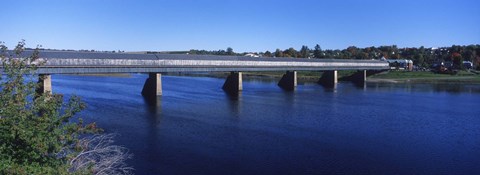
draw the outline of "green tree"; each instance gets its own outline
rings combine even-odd
[[[322,50],[319,44],[316,44],[315,48],[314,46],[314,51],[313,53],[315,58],[323,58],[323,55]]]
[[[416,65],[424,67],[425,66],[424,59],[424,58],[422,54],[416,54],[414,57],[414,64],[416,64]]]
[[[304,58],[309,58],[310,56],[310,50],[307,46],[303,45],[305,46],[302,46],[300,50],[299,57]]]
[[[22,41],[10,52],[4,44],[0,44],[1,50],[1,69],[4,75],[0,77],[0,174],[91,174],[98,172],[97,161],[85,161],[87,166],[74,169],[70,162],[74,158],[85,160],[94,155],[79,155],[80,151],[91,150],[78,144],[91,140],[85,136],[102,131],[94,123],[84,124],[81,119],[73,117],[86,106],[78,97],[72,97],[65,104],[62,95],[45,93],[36,95],[35,90],[38,85],[34,80],[38,77],[33,74],[38,65],[42,64],[37,48],[32,55],[26,57],[22,55],[26,44]],[[124,174],[128,174],[132,168],[122,166]],[[125,153],[125,149],[116,149],[120,153]],[[115,165],[119,165],[123,163],[117,161]]]
[[[283,54],[284,57],[291,57],[296,58],[297,56],[297,52],[294,48],[290,47],[290,48],[284,51]]]
[[[283,57],[284,56],[281,50],[280,49],[276,49],[275,54],[274,53],[275,57]]]
[[[268,50],[262,55],[265,57],[271,57],[274,55],[269,51]]]
[[[228,47],[226,53],[228,55],[235,55],[234,51],[233,50],[231,47]]]

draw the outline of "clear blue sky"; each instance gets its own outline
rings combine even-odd
[[[1,24],[0,31],[0,40],[11,47],[24,38],[30,48],[40,44],[45,48],[141,51],[148,50],[164,51],[198,49],[215,50],[231,47],[237,52],[250,51],[273,51],[277,48],[284,49],[291,47],[298,49],[303,45],[313,46],[318,43],[325,49],[341,49],[350,46],[364,47],[396,44],[400,47],[433,47],[457,45],[480,44],[480,0],[318,0],[158,0],[154,1],[136,0],[24,0],[3,0],[0,13]]]

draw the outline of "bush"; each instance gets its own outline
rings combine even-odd
[[[90,148],[82,147],[81,144],[93,134],[102,132],[100,128],[96,127],[95,123],[84,124],[82,120],[73,118],[76,114],[85,108],[85,104],[77,97],[70,98],[65,104],[62,95],[46,93],[40,94],[35,93],[35,89],[39,86],[35,80],[39,77],[34,74],[37,66],[43,64],[39,59],[39,52],[37,48],[32,55],[24,57],[22,54],[25,49],[25,43],[21,40],[13,51],[9,51],[3,43],[0,43],[1,52],[2,75],[0,79],[0,174],[97,174],[101,170],[95,169],[94,161],[90,167],[74,168],[70,162],[82,152]],[[124,148],[122,151],[127,158],[130,156]],[[127,169],[124,174],[131,173],[131,168]],[[105,155],[104,159],[110,158]]]

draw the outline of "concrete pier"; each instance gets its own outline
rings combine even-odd
[[[145,82],[142,92],[142,95],[146,97],[152,97],[161,96],[162,94],[162,89],[161,74],[159,73],[149,73],[149,77]]]
[[[279,86],[284,89],[290,91],[294,90],[297,85],[297,72],[295,71],[287,71],[283,76],[281,80],[279,81],[278,86]]]
[[[354,84],[361,85],[362,85],[366,82],[367,72],[366,70],[362,70],[352,75],[352,79],[351,80]]]
[[[243,90],[242,79],[242,73],[240,72],[231,72],[231,73],[227,78],[222,88],[227,92],[230,93],[238,93],[238,92]]]
[[[37,77],[39,77],[38,84],[38,86],[36,90],[37,94],[52,94],[51,76],[50,74],[41,74]]]
[[[332,71],[325,71],[320,79],[318,83],[324,86],[329,87],[333,87],[337,84],[338,80],[338,75],[336,70]]]

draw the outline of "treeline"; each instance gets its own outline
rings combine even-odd
[[[111,51],[106,51],[90,49],[91,50],[85,49],[76,50],[72,49],[54,49],[46,48],[48,49],[42,48],[25,48],[25,50],[31,50],[48,51],[57,51],[74,52],[88,52],[105,53],[122,53],[126,52],[124,50],[120,50],[116,51],[115,50]]]
[[[239,56],[240,55],[244,55],[240,53],[235,53],[231,47],[228,47],[227,50],[210,51],[204,50],[199,50],[191,49],[188,53],[188,54],[201,55],[229,55],[233,56],[235,55]]]
[[[415,65],[422,67],[429,67],[434,64],[440,62],[451,62],[455,64],[460,64],[464,61],[472,61],[476,67],[480,67],[480,45],[470,45],[466,46],[454,45],[450,47],[430,48],[421,47],[417,48],[399,48],[395,45],[389,46],[385,46],[360,48],[353,46],[341,50],[339,49],[327,49],[323,50],[319,44],[310,49],[308,46],[302,46],[298,51],[294,48],[290,48],[283,50],[277,49],[273,52],[268,51],[256,53],[258,56],[265,57],[285,57],[298,58],[339,59],[362,59],[364,60],[379,59],[383,57],[387,59],[409,59],[413,61]],[[240,53],[234,52],[232,48],[228,47],[227,50],[210,51],[202,50],[190,50],[188,54],[211,55],[244,55],[248,52]]]
[[[160,53],[181,54],[204,55],[220,55],[243,56],[247,54],[263,57],[280,57],[303,58],[334,59],[362,59],[364,60],[379,59],[383,57],[387,59],[408,59],[413,61],[415,66],[428,67],[436,63],[445,62],[450,62],[456,65],[461,65],[463,61],[471,61],[474,65],[474,67],[480,68],[480,45],[470,45],[466,46],[454,45],[449,47],[431,48],[420,47],[418,48],[399,48],[395,45],[389,46],[385,46],[360,48],[353,46],[341,50],[339,49],[323,49],[318,44],[312,48],[304,45],[298,50],[292,47],[284,50],[278,49],[272,52],[268,50],[264,52],[250,52],[236,53],[230,46],[225,50],[221,49],[216,51],[198,50],[193,49],[189,51],[167,52],[145,52],[148,53]],[[108,51],[86,50],[78,50],[84,52],[124,53],[124,51]],[[76,51],[74,50],[40,49],[43,50],[68,51]]]

